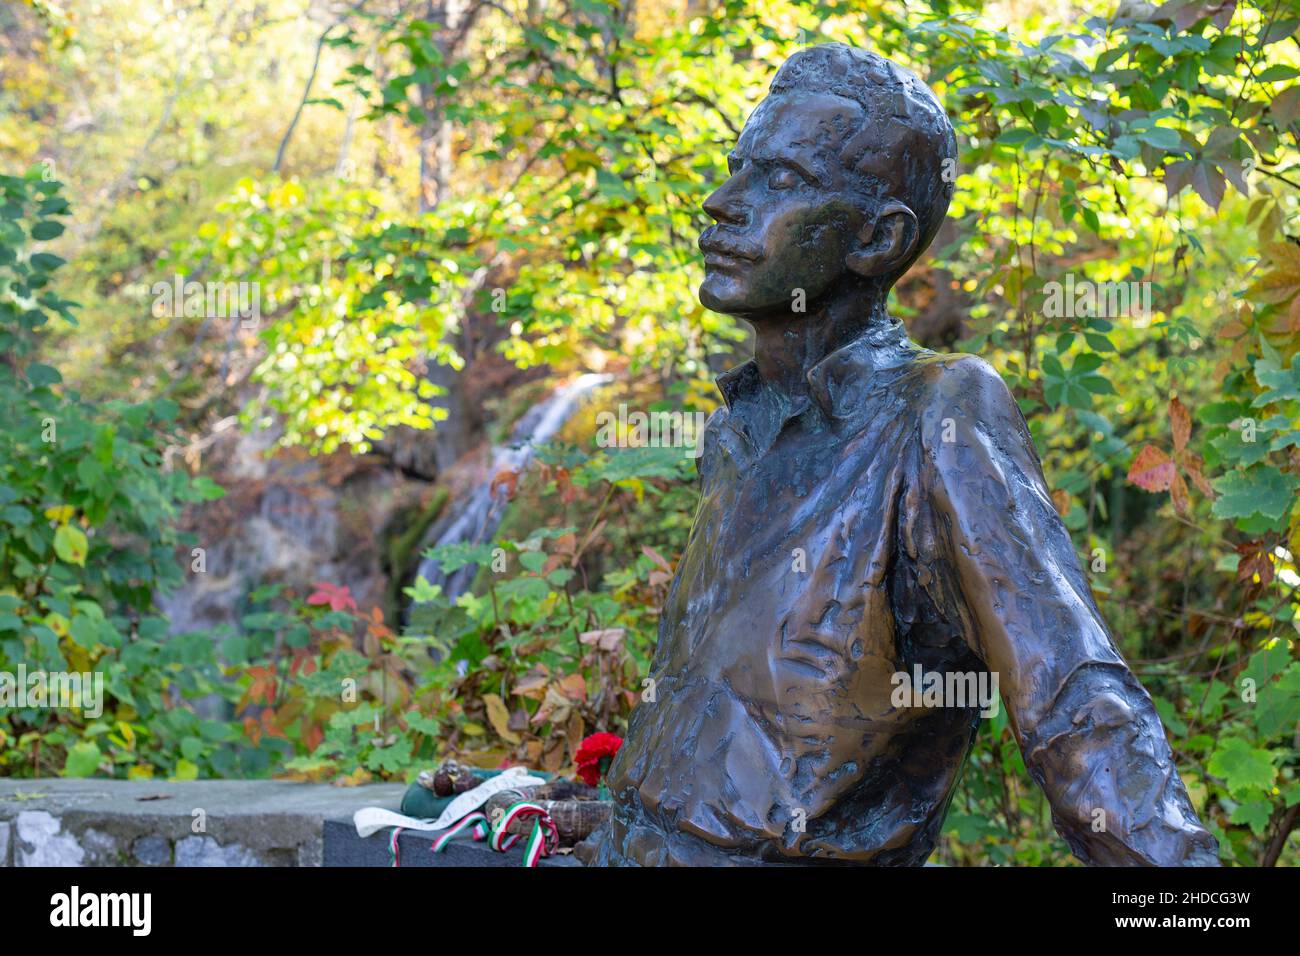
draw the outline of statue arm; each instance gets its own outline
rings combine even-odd
[[[932,399],[921,420],[922,475],[933,511],[936,557],[953,579],[949,612],[961,625],[977,655],[997,677],[1008,716],[1030,772],[1049,798],[1056,827],[1078,858],[1092,865],[1218,865],[1216,843],[1195,816],[1152,701],[1118,653],[1092,596],[1070,538],[1051,501],[1027,427],[1008,389],[994,370],[980,359],[965,357],[938,368]]]

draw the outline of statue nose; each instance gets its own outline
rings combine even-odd
[[[748,223],[749,216],[745,207],[738,202],[737,191],[734,187],[733,178],[711,194],[702,204],[702,208],[715,222],[733,225],[744,225]]]

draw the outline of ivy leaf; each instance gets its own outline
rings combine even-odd
[[[1235,808],[1230,816],[1230,822],[1238,824],[1248,824],[1256,836],[1263,836],[1271,816],[1272,806],[1270,801],[1263,799],[1254,799],[1243,802]]]
[[[1291,366],[1287,369],[1272,369],[1256,367],[1255,374],[1257,381],[1268,390],[1254,399],[1253,406],[1258,407],[1279,401],[1300,400],[1300,364],[1296,364],[1298,356],[1292,358]]]
[[[1213,481],[1212,486],[1220,496],[1214,503],[1211,513],[1220,518],[1248,518],[1258,514],[1275,521],[1283,517],[1291,508],[1298,479],[1269,465],[1258,465],[1244,471],[1240,470],[1232,471]]]
[[[1300,719],[1300,662],[1292,662],[1277,680],[1261,681],[1257,690],[1257,700],[1255,718],[1256,729],[1264,736],[1271,737],[1294,727]],[[1286,649],[1284,642],[1279,642],[1285,654]]]
[[[1239,737],[1228,737],[1221,740],[1206,767],[1210,773],[1223,779],[1230,792],[1239,793],[1249,790],[1267,790],[1272,787],[1276,772],[1270,751],[1253,747]]]
[[[1173,461],[1166,453],[1152,445],[1145,445],[1138,453],[1131,466],[1127,478],[1129,482],[1149,492],[1160,492],[1169,490],[1176,474],[1176,467]]]

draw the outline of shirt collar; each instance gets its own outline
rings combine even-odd
[[[806,372],[810,395],[828,417],[834,419],[849,417],[859,406],[857,399],[886,383],[878,380],[881,372],[901,366],[919,350],[908,338],[900,321],[891,320],[870,327],[853,340],[824,358]],[[766,386],[753,359],[723,373],[715,381],[730,411],[737,412],[737,405],[760,396]],[[801,412],[804,406],[791,407],[791,418]]]

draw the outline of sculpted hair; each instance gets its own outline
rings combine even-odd
[[[954,191],[954,183],[944,180],[945,160],[956,160],[956,140],[952,125],[934,93],[911,72],[871,52],[839,43],[828,43],[804,49],[790,57],[773,78],[769,93],[773,95],[795,91],[831,94],[849,99],[861,105],[866,116],[862,127],[847,142],[840,158],[846,170],[859,174],[865,196],[878,204],[891,198],[906,204],[918,218],[918,240],[914,253],[889,280],[891,284],[926,250],[944,220]]]

